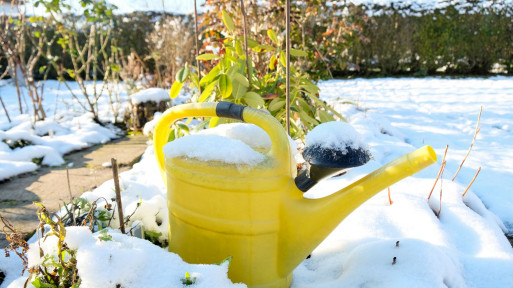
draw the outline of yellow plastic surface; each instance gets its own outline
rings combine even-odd
[[[294,183],[289,144],[287,137],[280,123],[269,114],[255,109],[246,108],[243,113],[244,121],[258,125],[271,136],[272,147],[267,156],[267,160],[255,167],[231,165],[218,162],[203,162],[192,159],[176,158],[165,158],[161,149],[167,141],[170,125],[176,120],[187,117],[214,117],[217,103],[203,103],[176,106],[167,111],[156,126],[154,141],[155,153],[167,185],[170,226],[169,250],[178,254],[188,263],[218,263],[229,256],[233,256],[228,275],[233,282],[243,282],[251,288],[288,288],[292,280],[292,272],[347,215],[372,196],[398,181],[423,169],[436,161],[436,154],[428,145],[391,162],[356,182],[327,197],[320,199],[306,199]]]

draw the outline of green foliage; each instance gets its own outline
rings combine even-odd
[[[51,216],[44,206],[40,203],[36,203],[39,207],[38,215],[40,222],[39,228],[44,236],[42,240],[44,242],[49,237],[57,237],[57,252],[54,254],[44,254],[42,249],[40,253],[44,260],[41,264],[28,270],[33,278],[31,284],[38,288],[56,288],[79,287],[80,281],[78,275],[76,255],[76,251],[69,248],[65,242],[66,230],[62,221],[58,216]],[[50,229],[45,235],[45,225],[49,225]]]
[[[193,98],[192,102],[212,102],[221,100],[248,106],[259,109],[268,109],[270,113],[285,125],[286,121],[285,90],[285,51],[275,31],[271,29],[267,30],[268,39],[267,44],[261,43],[255,39],[248,39],[252,51],[260,58],[265,58],[269,61],[265,74],[260,74],[256,69],[253,62],[249,61],[249,79],[244,49],[244,39],[238,35],[232,26],[233,20],[229,13],[223,12],[222,17],[228,31],[222,42],[221,50],[218,54],[206,53],[198,56],[199,60],[206,62],[206,66],[212,66],[211,70],[199,80],[195,73],[191,73],[180,70],[171,90],[171,96],[175,97],[186,79],[190,82],[190,86],[202,92],[196,94]],[[291,136],[297,138],[303,138],[306,132],[322,122],[335,120],[334,115],[343,120],[342,116],[335,111],[318,98],[319,89],[304,71],[291,65],[291,89],[290,93],[292,117],[291,122]],[[208,126],[213,127],[229,120],[214,118],[208,120]],[[304,51],[294,49],[291,55],[302,56],[308,55]],[[176,128],[170,140],[178,137]]]
[[[190,273],[188,272],[186,272],[185,275],[185,277],[180,280],[182,280],[182,284],[187,286],[192,285],[196,283],[196,277],[191,277]]]

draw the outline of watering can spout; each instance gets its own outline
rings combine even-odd
[[[430,146],[425,146],[417,150],[394,160],[348,186],[329,196],[319,199],[312,199],[304,198],[303,193],[292,182],[288,191],[287,200],[283,201],[282,212],[284,224],[280,232],[284,236],[280,241],[289,242],[281,246],[281,269],[284,274],[289,273],[315,249],[338,225],[343,219],[364,202],[379,192],[406,177],[411,176],[437,161],[436,154]]]

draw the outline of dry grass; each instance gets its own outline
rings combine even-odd
[[[459,172],[468,156],[474,144],[476,137],[480,130],[480,120],[482,112],[482,107],[481,105],[480,111],[477,122],[474,136],[468,151],[461,163],[458,169],[452,179],[452,181],[454,181]]]

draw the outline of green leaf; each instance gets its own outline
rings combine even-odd
[[[297,57],[304,57],[308,56],[308,53],[304,51],[291,48],[290,50],[290,54]]]
[[[198,60],[208,61],[209,60],[219,59],[220,57],[217,55],[210,53],[204,53],[206,54],[202,54],[198,56],[197,57]]]
[[[268,52],[276,50],[276,48],[272,46],[264,44],[265,45],[259,45],[256,47],[251,49],[258,49],[257,53],[258,52]]]
[[[230,97],[232,93],[233,87],[231,80],[229,78],[226,74],[221,74],[218,80],[220,93],[223,99]]]
[[[217,126],[220,119],[219,117],[212,117],[209,122],[209,128],[213,128]]]
[[[182,123],[178,123],[176,124],[179,128],[180,129],[186,131],[188,134],[189,132],[189,127],[186,125]]]
[[[222,16],[223,22],[228,29],[231,33],[234,33],[235,27],[233,20],[229,14],[225,11],[223,9],[222,14]]]
[[[285,106],[285,100],[282,100],[278,98],[277,98],[270,102],[269,107],[268,107],[270,112],[274,112],[281,109]]]
[[[110,65],[112,70],[118,72],[120,72],[120,66],[117,64],[113,63]]]
[[[328,122],[335,121],[335,118],[330,114],[327,111],[321,110],[318,111],[319,117],[322,123]]]
[[[233,76],[234,80],[240,83],[245,87],[249,87],[249,82],[247,78],[243,75],[241,73],[235,72]]]
[[[269,67],[270,70],[275,70],[277,61],[277,59],[275,55],[272,55],[270,60]]]
[[[29,22],[33,23],[38,21],[38,17],[33,16],[29,18]]]
[[[205,76],[200,80],[200,85],[203,86],[210,84],[210,82],[214,81],[217,76],[218,76],[220,71],[221,71],[221,67],[220,64],[218,64]]]
[[[319,124],[317,120],[308,115],[305,111],[300,111],[299,115],[301,120],[301,121],[305,122],[314,126]]]
[[[187,80],[190,71],[188,67],[184,67],[180,69],[176,75],[175,80],[181,83],[183,83]]]
[[[274,30],[270,29],[268,29],[267,32],[267,34],[271,40],[274,44],[279,44],[278,41],[277,35],[276,34]]]
[[[283,51],[281,51],[280,54],[280,62],[284,68],[285,66],[286,68],[286,53]]]
[[[177,97],[183,85],[183,83],[178,81],[175,81],[172,86],[170,92],[170,98],[173,99]]]
[[[219,263],[216,264],[220,266],[225,264],[226,263],[227,263],[229,268],[231,264],[231,262],[233,257],[232,256],[228,256],[228,257],[224,259]]]
[[[34,34],[36,38],[40,38],[41,34],[39,31],[36,31]]]
[[[101,230],[98,236],[98,239],[102,241],[111,241],[113,240],[111,235],[108,234],[108,230],[106,229],[102,229],[104,230]]]
[[[263,99],[258,93],[254,92],[246,92],[243,97],[243,101],[249,106],[255,108],[260,108],[265,107],[265,103]]]
[[[66,71],[70,77],[74,79],[75,77],[74,71],[71,69],[66,69]]]
[[[212,93],[214,90],[217,84],[217,82],[212,82],[203,90],[199,98],[199,102],[205,102],[205,101],[208,97],[212,95]]]
[[[236,41],[235,44],[235,49],[237,54],[240,58],[244,58],[245,57],[245,53],[241,44],[240,41]]]
[[[259,44],[256,40],[249,38],[247,40],[249,49],[250,48],[254,48],[258,46]]]
[[[246,78],[240,74],[236,73],[233,78],[232,84],[233,88],[232,94],[235,100],[239,99],[247,92],[249,84]],[[237,77],[237,75],[241,76],[242,77]]]

